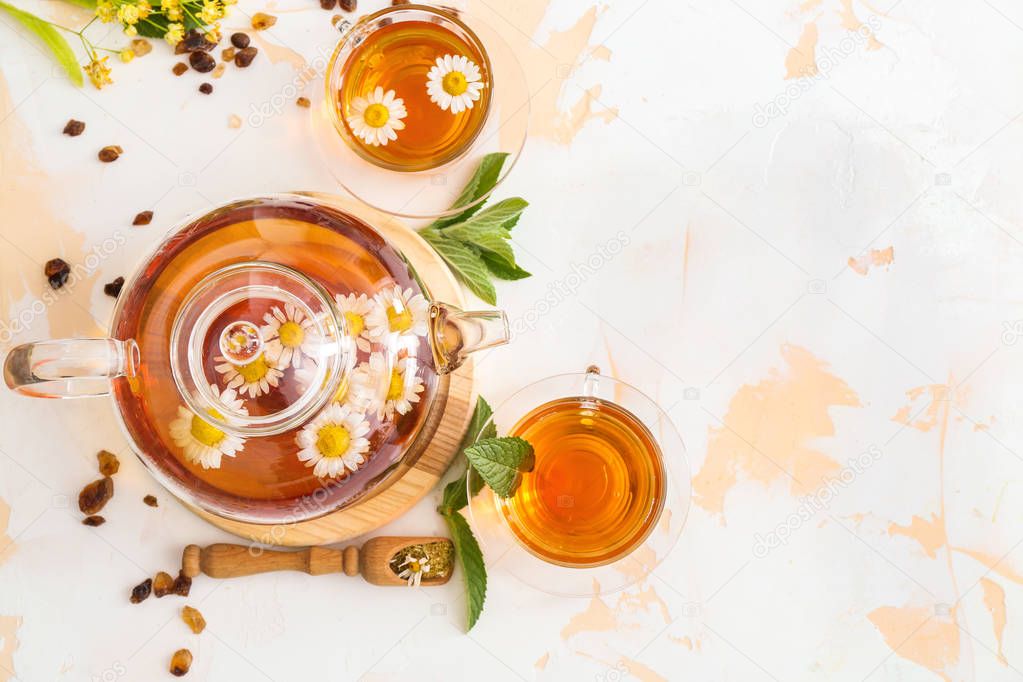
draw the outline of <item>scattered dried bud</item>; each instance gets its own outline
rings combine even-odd
[[[244,68],[249,66],[257,55],[258,51],[256,47],[250,46],[239,50],[234,59],[234,62],[237,67]]]
[[[189,595],[192,582],[192,578],[185,576],[183,572],[179,571],[179,574],[174,581],[172,590],[175,595],[187,597]]]
[[[200,634],[206,626],[206,621],[200,612],[195,608],[186,605],[182,610],[181,616],[183,621],[187,624],[194,634]]]
[[[312,105],[309,99],[305,97],[298,97],[296,100],[296,104],[301,107],[308,108]]]
[[[221,55],[223,61],[228,62],[233,61],[234,57],[237,52],[238,48],[233,47],[229,47],[222,50]]]
[[[141,583],[135,586],[132,590],[130,598],[130,603],[137,604],[143,601],[149,597],[152,589],[153,580],[148,578]]]
[[[106,163],[112,162],[118,159],[123,152],[123,150],[120,146],[114,145],[110,145],[101,149],[98,154],[99,160]]]
[[[161,598],[173,592],[174,584],[174,580],[168,573],[160,571],[155,577],[153,581],[153,590],[156,597]]]
[[[200,50],[195,50],[189,56],[189,63],[193,69],[201,73],[207,73],[213,70],[216,65],[216,61],[214,57],[208,53]]]
[[[124,284],[124,277],[118,277],[114,280],[104,285],[104,293],[110,297],[117,298]]]
[[[225,63],[221,62],[216,67],[211,73],[211,77],[215,79],[219,79],[225,71],[226,67]]]
[[[197,50],[209,52],[215,48],[217,43],[210,41],[207,35],[195,29],[192,29],[187,32],[182,40],[175,47],[175,54],[183,54],[193,52]]]
[[[44,273],[52,289],[60,289],[67,282],[70,272],[70,266],[63,260],[59,258],[48,260],[44,267]]]
[[[79,135],[85,130],[85,123],[74,119],[70,119],[65,126],[63,130],[63,134],[74,137]]]
[[[133,220],[132,225],[135,226],[144,226],[150,224],[152,220],[153,216],[153,211],[147,210],[148,211],[143,211],[137,214]]]
[[[320,0],[320,5],[322,9],[328,11],[333,10],[337,3],[337,0]]]
[[[357,0],[339,0],[339,5],[341,9],[347,12],[354,12],[357,7]]]
[[[83,488],[79,495],[79,508],[82,513],[88,515],[93,515],[98,513],[105,505],[114,494],[114,486],[112,478],[108,477],[104,477],[90,483]]]
[[[236,129],[242,127],[242,119],[238,116],[234,114],[230,114],[229,118],[228,127]]]
[[[173,74],[176,76],[180,76],[185,73],[188,69],[188,65],[182,62],[177,62],[172,69]]]
[[[276,24],[277,20],[275,16],[261,12],[257,12],[252,16],[251,25],[254,30],[264,30]]]
[[[96,527],[104,524],[106,519],[102,516],[96,515],[92,515],[83,519],[82,523],[87,526]]]
[[[136,57],[141,57],[152,51],[152,45],[146,40],[141,38],[137,38],[131,41],[130,46]]]
[[[119,471],[119,459],[112,453],[102,449],[97,455],[99,471],[103,476],[112,476]],[[123,285],[123,278],[118,278]],[[110,294],[106,292],[110,295],[116,296],[116,293]],[[118,285],[118,292],[120,289],[120,285]]]
[[[205,82],[200,85],[198,89],[200,93],[207,95],[211,94],[213,91],[213,86],[209,83]]]
[[[169,669],[172,674],[179,677],[183,676],[188,673],[193,660],[191,652],[187,649],[179,649],[173,654]]]
[[[143,498],[143,502],[147,505],[151,507],[158,507],[158,501],[156,497],[150,494],[148,494]]]
[[[332,16],[331,21],[332,25],[336,27],[339,22],[343,19],[342,15],[336,14]]]
[[[241,32],[237,32],[231,35],[230,40],[231,44],[236,48],[241,49],[248,47],[250,43],[250,37],[245,33]]]

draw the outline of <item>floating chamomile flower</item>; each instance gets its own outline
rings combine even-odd
[[[220,467],[222,456],[233,457],[244,448],[244,438],[223,432],[182,405],[178,407],[178,418],[169,423],[169,432],[174,443],[182,449],[187,460],[192,463],[200,465],[205,469],[216,469]],[[240,414],[247,415],[241,399],[239,399],[234,389],[226,389],[221,394],[216,386],[211,386],[211,390],[227,408]],[[215,410],[210,410],[209,415],[216,419],[222,419],[222,415]]]
[[[357,347],[364,352],[370,352],[370,331],[367,324],[367,318],[373,309],[373,301],[364,293],[358,295],[351,293],[346,296],[335,294],[335,300],[339,310],[344,315],[350,336],[355,339]]]
[[[429,332],[429,304],[421,294],[414,294],[411,288],[402,289],[400,285],[386,288],[375,295],[373,309],[366,318],[371,339],[378,340],[390,333],[407,334],[426,336]]]
[[[358,366],[353,373],[351,391],[353,402],[368,412],[375,413],[378,419],[391,419],[396,411],[400,415],[407,414],[420,399],[419,395],[424,389],[423,380],[417,375],[415,359],[406,357],[399,360],[392,367],[382,352],[371,353],[369,361]]]
[[[400,566],[401,570],[398,575],[399,578],[407,580],[408,587],[419,587],[424,573],[428,572],[431,568],[427,557],[408,555]]]
[[[228,388],[237,389],[241,395],[248,395],[253,398],[269,393],[270,389],[277,387],[283,374],[268,357],[266,353],[261,353],[256,359],[249,363],[242,365],[236,365],[219,356],[214,359],[221,364],[215,365],[215,370],[223,375]]]
[[[261,331],[265,344],[265,353],[275,366],[283,369],[291,366],[297,368],[302,367],[303,355],[311,359],[315,357],[314,321],[303,311],[290,303],[285,303],[283,310],[276,305],[263,317],[266,324]]]
[[[364,455],[369,447],[369,442],[364,436],[369,432],[370,427],[363,414],[355,411],[351,406],[332,403],[299,432],[295,440],[301,449],[298,453],[299,460],[305,462],[307,467],[314,467],[314,475],[321,478],[340,477],[356,471],[366,461]]]
[[[408,114],[402,98],[395,98],[395,91],[391,90],[385,91],[379,86],[366,97],[356,97],[351,101],[352,113],[348,118],[348,122],[354,134],[371,146],[386,146],[389,140],[397,140],[397,131],[406,128],[403,120]]]
[[[484,86],[479,67],[465,56],[454,56],[449,54],[437,58],[435,64],[428,73],[427,90],[431,100],[443,110],[449,110],[454,114],[473,108],[474,102],[480,98]]]

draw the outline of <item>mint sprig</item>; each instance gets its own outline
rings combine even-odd
[[[470,464],[488,486],[498,495],[503,498],[511,497],[520,483],[522,473],[532,471],[535,459],[532,446],[524,439],[518,437],[487,438],[466,449],[465,454]]]
[[[436,220],[418,232],[435,249],[470,290],[482,300],[492,305],[496,303],[496,292],[492,279],[516,280],[531,276],[528,272],[517,265],[510,241],[511,230],[517,223],[528,204],[523,198],[513,198],[504,200],[480,211],[485,201],[481,201],[495,186],[506,158],[506,152],[486,155],[454,203],[453,208],[471,204],[468,208],[454,215]]]
[[[478,620],[484,605],[487,586],[487,575],[481,549],[465,518],[461,513],[455,512],[443,516],[452,538],[456,555],[465,577],[467,593],[467,630],[471,630]]]

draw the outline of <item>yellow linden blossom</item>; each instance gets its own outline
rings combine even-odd
[[[136,6],[138,10],[139,15],[139,19],[146,19],[152,12],[152,8],[150,4],[147,0],[139,0]]]
[[[125,49],[119,52],[119,56],[120,60],[124,63],[128,63],[134,59],[135,55],[134,51],[130,49]]]
[[[102,23],[107,23],[112,22],[117,17],[113,3],[109,0],[98,0],[95,13]]]
[[[219,43],[222,37],[220,24],[218,22],[207,27],[205,34],[207,40],[213,43]]]
[[[168,29],[163,38],[172,46],[175,46],[183,40],[184,34],[184,28],[182,24],[177,23],[168,24]]]
[[[180,0],[161,0],[161,10],[170,22],[179,22],[183,17],[183,12],[180,5]]]
[[[101,89],[104,85],[112,83],[110,76],[111,70],[106,64],[108,57],[104,57],[94,59],[87,65],[83,68],[92,83],[97,89]]]
[[[199,18],[206,24],[210,24],[218,20],[224,16],[224,11],[223,7],[218,0],[204,0],[202,8],[199,14]]]
[[[135,25],[140,19],[140,11],[138,5],[124,4],[117,9],[117,17],[118,21],[127,26]]]

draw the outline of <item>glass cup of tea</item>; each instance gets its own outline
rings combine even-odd
[[[486,154],[501,153],[507,155],[494,183],[499,184],[514,166],[524,144],[529,115],[530,94],[524,74],[512,49],[497,32],[477,19],[455,9],[419,4],[401,4],[370,13],[348,27],[341,23],[342,35],[327,65],[324,90],[312,113],[317,146],[327,167],[339,184],[361,201],[388,213],[411,218],[432,218],[455,215],[485,200],[487,196],[464,196],[459,194]]]
[[[491,567],[501,567],[527,584],[555,595],[583,596],[617,591],[647,576],[673,549],[685,524],[691,496],[691,479],[683,441],[666,413],[655,402],[635,388],[592,367],[584,373],[558,375],[535,382],[516,392],[496,409],[491,419],[499,436],[520,436],[534,445],[535,463],[531,472],[523,473],[513,496],[504,499],[485,486],[474,496],[482,483],[473,470],[468,477],[470,521]]]

